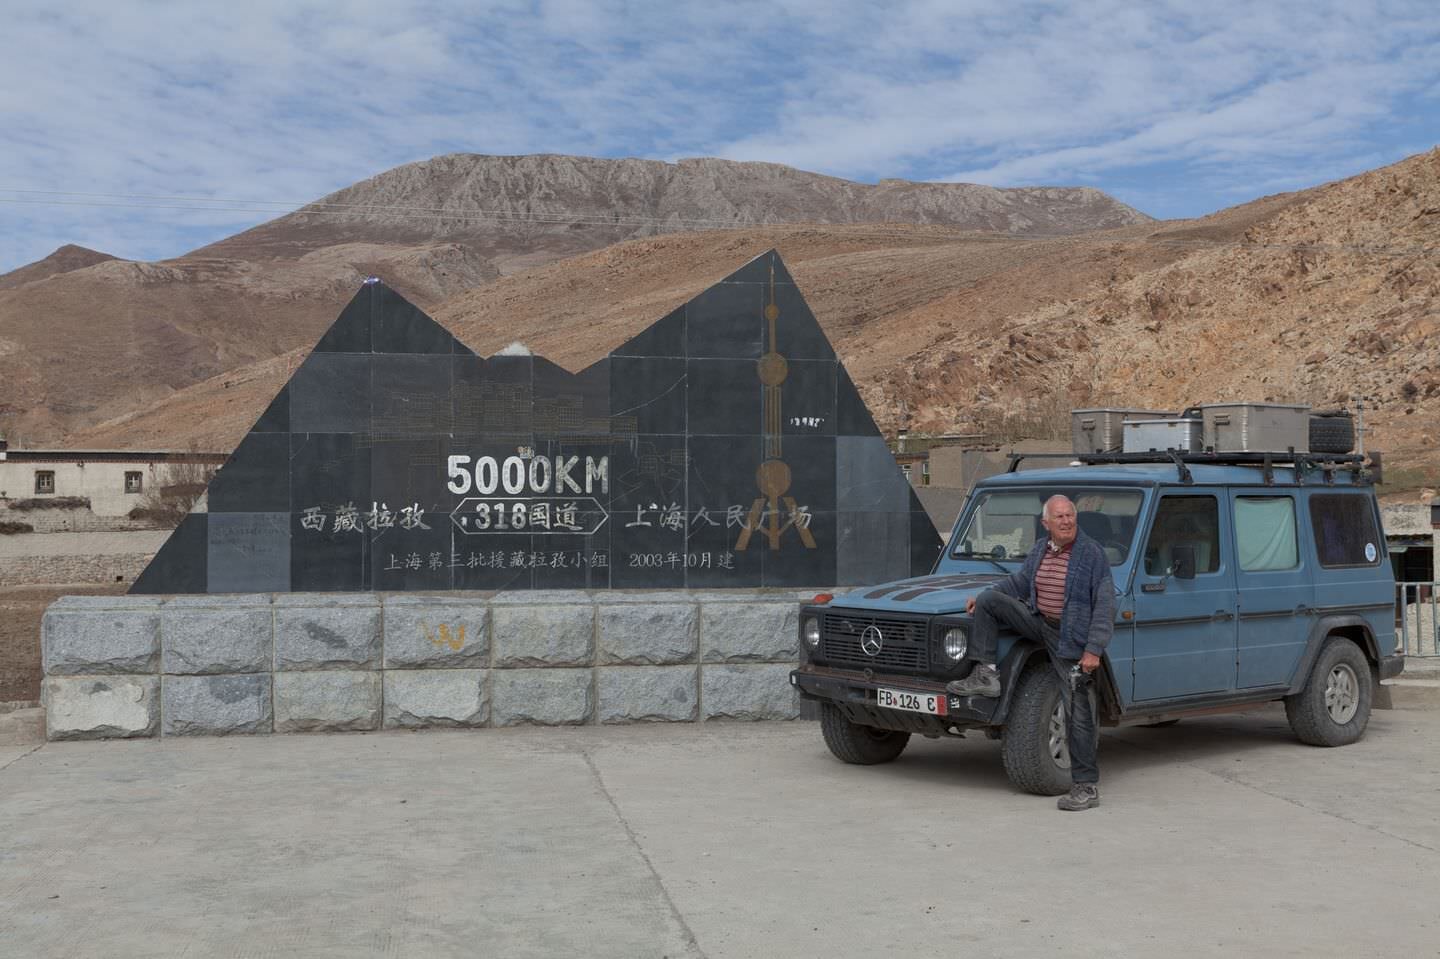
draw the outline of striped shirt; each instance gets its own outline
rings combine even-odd
[[[1036,605],[1041,614],[1051,620],[1059,620],[1064,604],[1065,583],[1074,541],[1057,550],[1052,542],[1046,549],[1035,575]]]

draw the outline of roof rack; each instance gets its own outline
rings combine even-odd
[[[1335,474],[1341,472],[1352,474],[1354,483],[1380,483],[1382,472],[1381,454],[1377,451],[1366,454],[1297,453],[1292,450],[1277,452],[1230,452],[1165,450],[1161,451],[1123,453],[1010,453],[1007,473],[1015,473],[1024,459],[1061,459],[1085,465],[1174,464],[1180,482],[1188,485],[1194,482],[1189,465],[1237,465],[1262,467],[1265,485],[1276,485],[1275,468],[1294,467],[1294,485],[1305,485],[1306,477],[1319,473],[1325,485],[1333,485]]]

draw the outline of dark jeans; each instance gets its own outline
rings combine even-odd
[[[1062,659],[1059,654],[1059,630],[1037,612],[1033,612],[1021,601],[993,589],[988,589],[978,595],[974,615],[974,626],[970,640],[973,658],[992,665],[996,663],[998,634],[1003,625],[1027,639],[1042,644],[1049,653],[1049,658],[1059,678],[1064,702],[1072,783],[1099,783],[1099,773],[1097,761],[1098,733],[1096,717],[1097,710],[1093,674],[1079,673],[1072,696],[1071,673],[1079,661]]]

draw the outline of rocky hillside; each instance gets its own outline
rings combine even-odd
[[[1068,404],[1142,401],[1142,405],[1178,407],[1194,402],[1245,399],[1367,406],[1371,443],[1420,468],[1440,458],[1440,149],[1331,185],[1153,232],[1152,239],[1184,253],[1158,268],[1137,269],[1131,258],[1099,240],[1083,240],[1097,257],[1113,256],[1116,268],[1081,295],[1011,316],[991,334],[971,343],[936,342],[906,355],[882,380],[880,388],[892,407],[903,401],[920,424],[940,425]],[[1413,479],[1435,483],[1434,472]]]
[[[757,253],[777,246],[883,427],[948,432],[995,428],[1055,430],[1070,406],[1104,404],[1178,407],[1197,402],[1239,399],[1309,402],[1318,406],[1365,401],[1369,443],[1391,452],[1391,478],[1411,486],[1439,481],[1436,425],[1440,404],[1440,150],[1359,177],[1240,206],[1200,220],[1138,224],[1066,238],[967,233],[936,226],[776,226],[637,239],[498,279],[432,305],[432,313],[482,354],[519,340],[572,369],[583,367]],[[309,346],[186,389],[161,404],[74,437],[77,444],[174,445],[190,437],[217,448],[235,443]]]
[[[696,159],[670,163],[553,156],[507,157],[451,155],[391,170],[271,222],[176,259],[155,263],[130,262],[71,246],[0,279],[0,430],[29,444],[65,442],[77,430],[152,406],[190,385],[312,345],[366,275],[379,275],[425,308],[490,281],[635,237],[724,226],[789,223],[922,223],[1021,235],[1065,234],[1148,220],[1144,215],[1091,189],[997,189],[965,184],[922,184],[891,180],[872,187],[771,164]]]

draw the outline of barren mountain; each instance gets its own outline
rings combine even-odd
[[[771,164],[698,159],[676,163],[553,156],[502,157],[450,155],[388,171],[285,216],[184,256],[156,263],[129,262],[72,246],[0,278],[0,429],[31,444],[64,442],[72,431],[153,405],[196,382],[312,344],[366,275],[378,275],[425,308],[494,279],[631,238],[688,230],[802,221],[841,224],[898,221],[1031,235],[1066,234],[1149,219],[1094,189],[1001,189],[965,184],[929,184],[887,180],[873,187]]]
[[[1140,270],[1123,256],[1112,273],[1077,297],[1012,316],[994,334],[972,343],[936,342],[901,357],[879,384],[885,396],[904,400],[921,424],[958,423],[1002,411],[1039,410],[1055,404],[1121,402],[1177,408],[1193,402],[1249,399],[1331,406],[1365,403],[1368,445],[1386,450],[1416,475],[1391,474],[1397,482],[1440,482],[1437,415],[1440,411],[1440,152],[1439,148],[1385,168],[1286,198],[1155,230],[1151,242],[1172,243],[1185,254],[1158,268]],[[1085,239],[1097,256],[1115,248]]]
[[[0,276],[0,289],[9,289],[108,261],[116,258],[108,254],[67,243],[43,259]]]
[[[927,226],[774,226],[637,239],[498,279],[431,305],[432,314],[483,355],[517,340],[572,369],[582,368],[763,249],[777,247],[883,427],[946,432],[1059,425],[1070,405],[1107,404],[1173,407],[1232,398],[1366,406],[1367,443],[1391,453],[1391,478],[1401,484],[1435,483],[1440,380],[1440,150],[1356,178],[1250,203],[1199,220],[1141,224],[1069,237],[1018,237]],[[184,390],[154,408],[72,437],[77,445],[175,445],[190,437],[218,449],[234,444],[303,357],[307,347]]]

